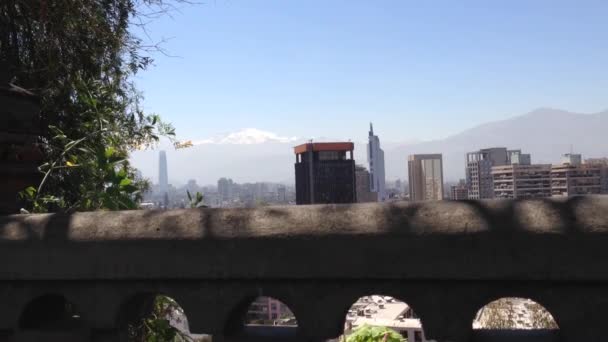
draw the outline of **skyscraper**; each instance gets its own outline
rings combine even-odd
[[[384,152],[380,147],[379,136],[374,135],[372,123],[370,123],[370,128],[367,149],[367,157],[369,165],[370,181],[370,191],[378,193],[377,194],[378,201],[383,201],[386,199],[385,180],[385,175]]]
[[[441,154],[418,154],[409,156],[408,165],[409,187],[410,201],[432,200],[441,200],[444,198],[443,183],[443,166]]]
[[[159,191],[162,196],[162,201],[164,209],[169,207],[168,184],[168,169],[166,155],[166,151],[160,151],[159,154]]]
[[[161,193],[166,193],[168,190],[168,171],[166,153],[165,151],[160,151],[159,154],[159,189]]]
[[[496,148],[488,148],[466,154],[466,183],[468,190],[468,199],[486,199],[494,197],[494,185],[492,175],[492,166],[509,165],[509,156],[506,148],[502,147]]]
[[[310,143],[295,146],[294,150],[296,157],[295,169],[296,183],[296,204],[331,203],[356,203],[355,168],[355,162],[353,156],[354,144],[350,142]]]

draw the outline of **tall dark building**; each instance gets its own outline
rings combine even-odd
[[[350,142],[332,142],[330,143],[309,143],[296,146],[294,150],[296,157],[295,169],[296,177],[296,204],[335,203],[356,203],[355,162],[353,156],[354,144]]]

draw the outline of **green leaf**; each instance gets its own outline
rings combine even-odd
[[[127,178],[128,174],[126,169],[122,168],[124,169],[120,169],[117,173],[116,176],[121,179]]]
[[[115,150],[112,146],[106,148],[104,154],[107,160],[108,159],[115,154]]]
[[[132,182],[132,180],[128,178],[124,178],[120,181],[119,185],[120,187],[124,187],[131,184]]]
[[[37,190],[35,187],[31,186],[29,186],[24,190],[27,195],[28,196],[32,198],[35,197]]]

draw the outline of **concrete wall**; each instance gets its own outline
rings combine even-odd
[[[483,339],[472,332],[471,325],[477,310],[495,299],[510,296],[534,299],[550,311],[560,327],[559,338],[563,341],[605,341],[605,322],[608,310],[608,197],[578,197],[567,200],[430,202],[411,204],[370,204],[269,207],[254,209],[196,209],[161,211],[96,212],[67,215],[20,215],[0,217],[0,299],[5,308],[0,311],[0,330],[6,333],[0,340],[25,341],[21,336],[33,333],[20,328],[20,318],[25,308],[33,299],[46,294],[60,294],[80,310],[85,341],[119,341],[122,318],[137,295],[155,293],[170,295],[183,307],[192,332],[213,334],[215,341],[255,340],[243,336],[241,321],[249,303],[257,296],[271,296],[287,304],[297,317],[299,326],[291,340],[320,341],[341,335],[347,309],[362,295],[385,294],[407,302],[421,318],[427,338],[442,341],[466,341]]]

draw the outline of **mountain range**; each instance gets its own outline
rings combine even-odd
[[[491,122],[479,125],[444,139],[414,143],[383,143],[381,132],[380,139],[385,153],[386,179],[407,179],[407,155],[418,153],[442,153],[444,160],[444,180],[453,181],[464,177],[465,153],[483,148],[492,147],[506,147],[510,149],[518,149],[531,154],[533,163],[558,163],[562,154],[571,152],[583,154],[583,158],[608,156],[608,111],[592,114],[579,114],[551,108],[541,108],[528,113],[505,120]],[[229,177],[240,183],[261,181],[293,183],[294,175],[293,164],[295,160],[292,147],[305,141],[292,137],[283,137],[273,133],[251,128],[195,142],[193,147],[179,150],[166,149],[169,166],[169,180],[177,185],[194,178],[200,184],[215,184],[220,177]],[[149,150],[135,152],[130,160],[144,175],[155,182],[158,168],[158,151]],[[366,164],[365,142],[355,142],[355,158],[359,164]],[[320,138],[315,141],[331,140]]]

